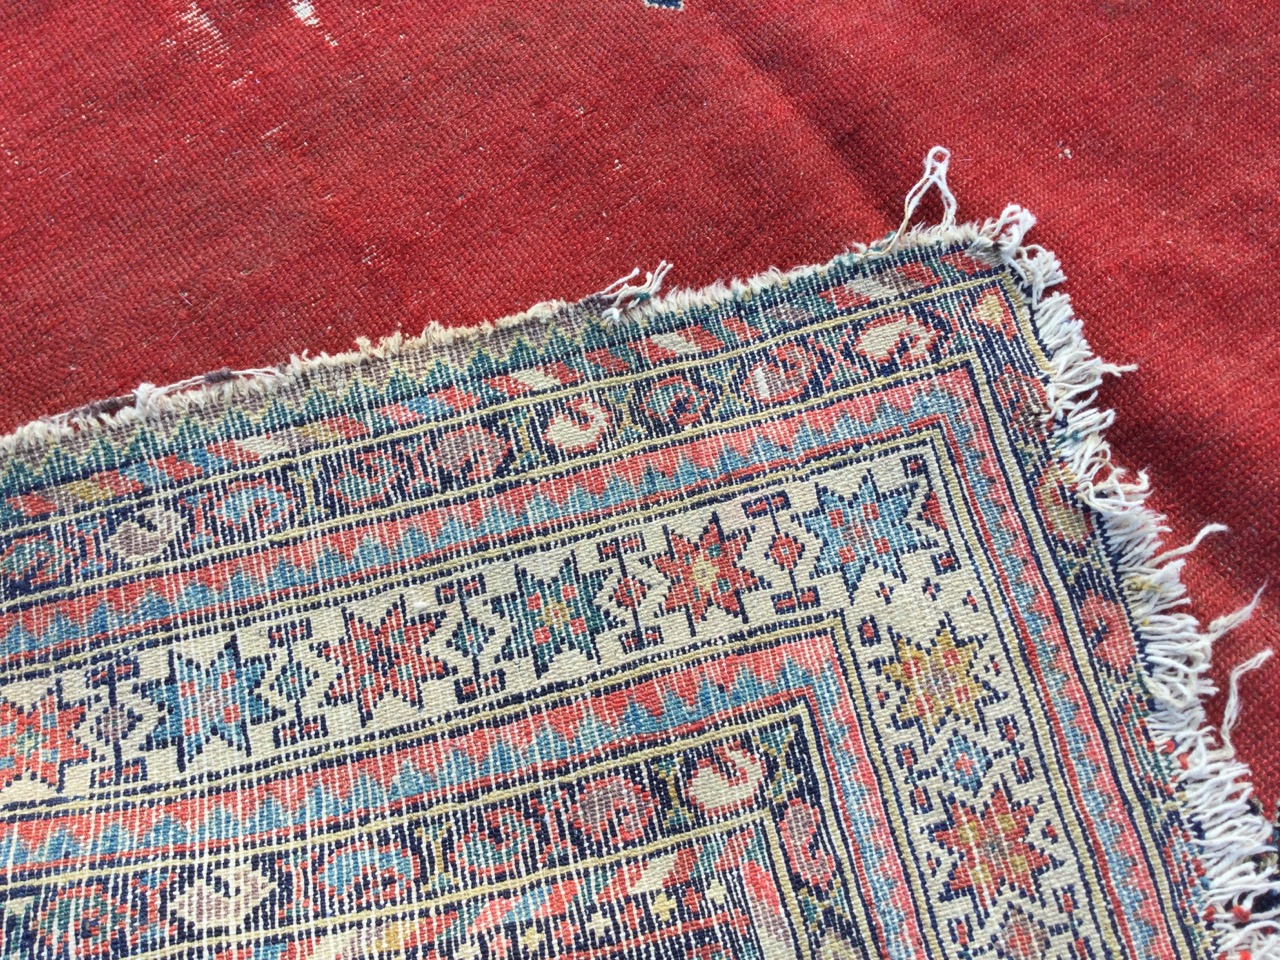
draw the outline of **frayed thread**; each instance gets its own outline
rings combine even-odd
[[[1125,371],[1094,356],[1066,294],[1046,292],[1065,279],[1057,259],[1048,250],[1021,242],[1034,219],[1022,209],[1010,206],[982,237],[1025,283],[1037,332],[1051,359],[1048,415],[1054,452],[1071,477],[1079,500],[1098,515],[1103,535],[1116,561],[1137,632],[1152,710],[1146,719],[1149,736],[1171,754],[1174,785],[1196,834],[1203,871],[1203,917],[1218,955],[1246,960],[1280,960],[1279,908],[1254,909],[1256,904],[1280,902],[1280,880],[1264,859],[1274,852],[1272,826],[1253,806],[1248,767],[1236,759],[1229,735],[1239,716],[1238,678],[1270,657],[1268,650],[1233,670],[1233,691],[1221,730],[1214,731],[1203,706],[1217,691],[1208,675],[1215,641],[1247,619],[1258,603],[1260,592],[1249,605],[1202,628],[1193,616],[1179,609],[1188,603],[1181,575],[1188,555],[1209,535],[1226,529],[1215,523],[1203,528],[1189,545],[1161,552],[1164,517],[1145,506],[1151,484],[1143,472],[1132,478],[1114,462],[1105,433],[1115,419],[1114,412],[1095,405],[1103,378]]]
[[[964,245],[972,256],[1010,267],[1024,285],[1037,333],[1051,360],[1047,412],[1054,452],[1071,477],[1076,496],[1099,516],[1102,534],[1112,550],[1138,633],[1145,683],[1153,707],[1146,719],[1148,734],[1171,754],[1172,778],[1184,812],[1196,831],[1203,873],[1202,905],[1210,939],[1221,956],[1250,960],[1280,960],[1279,908],[1254,909],[1261,902],[1280,903],[1280,882],[1264,860],[1275,857],[1271,825],[1252,807],[1248,768],[1235,758],[1229,734],[1240,713],[1238,691],[1225,730],[1217,731],[1208,723],[1203,703],[1217,692],[1208,675],[1214,642],[1246,618],[1257,602],[1202,629],[1196,618],[1178,609],[1187,603],[1181,572],[1187,556],[1204,537],[1223,528],[1206,526],[1191,544],[1161,553],[1163,517],[1146,506],[1150,482],[1143,472],[1131,480],[1114,462],[1105,434],[1115,413],[1095,406],[1102,379],[1130,369],[1109,364],[1094,356],[1066,295],[1048,290],[1066,279],[1056,258],[1042,247],[1023,243],[1036,218],[1017,204],[983,223],[955,225],[955,198],[945,182],[950,153],[936,147],[926,160],[924,176],[907,195],[901,226],[883,240],[849,247],[855,261],[910,248],[945,244]],[[343,367],[418,350],[430,350],[519,326],[547,322],[572,305],[554,300],[495,322],[464,328],[430,325],[415,339],[396,334],[375,344],[360,340],[358,351],[336,356],[296,356],[278,369],[207,375],[164,388],[147,387],[123,408],[90,408],[35,422],[0,440],[0,455],[53,442],[70,434],[125,426],[142,418],[275,390],[320,367]],[[695,291],[676,290],[657,297],[666,264],[632,285],[638,269],[586,302],[608,301],[609,319],[641,322],[655,313],[713,305],[825,273],[849,260],[838,258],[830,264],[783,271],[773,268],[747,280],[729,280]],[[938,189],[944,202],[944,222],[934,227],[908,226],[927,190]],[[1253,659],[1232,672],[1236,682]]]
[[[904,200],[904,214],[898,229],[894,231],[884,252],[891,252],[897,249],[920,202],[931,189],[936,188],[944,206],[944,213],[940,224],[943,229],[954,228],[958,204],[946,181],[951,154],[947,148],[935,145],[926,156],[923,176],[907,193]]]
[[[672,265],[664,260],[638,284],[629,283],[640,273],[639,268],[577,303],[561,300],[543,301],[516,315],[469,326],[445,326],[433,320],[414,338],[397,331],[375,342],[367,338],[357,338],[354,350],[334,355],[302,353],[275,367],[240,369],[223,368],[166,385],[142,382],[129,394],[100,401],[59,414],[43,416],[0,438],[0,457],[34,453],[51,444],[83,434],[91,435],[130,427],[194,409],[202,409],[280,390],[322,370],[349,368],[364,363],[481,339],[509,329],[544,325],[578,305],[604,306],[601,312],[606,321],[618,322],[655,297]]]
[[[1223,746],[1228,749],[1233,749],[1231,734],[1239,720],[1241,707],[1239,684],[1244,675],[1259,669],[1272,658],[1274,651],[1270,648],[1265,648],[1232,669],[1229,675],[1228,688],[1228,696],[1220,727],[1220,736]],[[1254,600],[1254,606],[1261,595],[1261,590]]]
[[[664,278],[673,265],[663,259],[654,271],[646,272],[644,283],[634,284],[629,282],[640,273],[637,267],[630,273],[590,299],[605,301],[609,303],[602,313],[604,319],[615,323],[621,321],[624,314],[649,301],[658,294]]]
[[[1202,914],[1218,956],[1240,960],[1280,960],[1280,907],[1255,908],[1259,903],[1280,903],[1280,881],[1269,861],[1276,859],[1272,826],[1253,806],[1248,767],[1237,760],[1229,737],[1240,716],[1239,679],[1271,657],[1266,650],[1232,670],[1227,709],[1219,732],[1208,721],[1203,704],[1217,692],[1208,674],[1215,641],[1248,619],[1260,601],[1261,589],[1247,606],[1202,628],[1192,615],[1178,610],[1189,602],[1180,576],[1187,557],[1207,536],[1227,529],[1215,523],[1204,527],[1189,545],[1161,552],[1164,517],[1145,506],[1151,483],[1141,471],[1132,479],[1115,463],[1105,434],[1116,414],[1096,404],[1103,379],[1135,368],[1106,363],[1093,354],[1067,295],[1049,290],[1066,279],[1058,259],[1042,246],[1023,242],[1036,218],[1017,204],[979,226],[907,227],[921,198],[932,188],[939,189],[949,218],[955,201],[945,181],[949,154],[937,147],[927,157],[924,175],[908,195],[902,225],[887,240],[855,249],[871,257],[904,247],[964,239],[972,255],[1008,265],[1023,282],[1036,331],[1050,358],[1047,413],[1054,453],[1071,478],[1078,499],[1099,516],[1102,534],[1113,551],[1139,639],[1146,686],[1153,705],[1146,724],[1151,738],[1171,753],[1173,781],[1197,838],[1203,875]]]

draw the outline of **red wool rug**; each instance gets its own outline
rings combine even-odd
[[[1280,6],[1253,2],[1052,4],[907,2],[559,0],[541,3],[121,0],[108,4],[13,0],[0,6],[0,250],[0,430],[102,398],[215,370],[271,365],[304,350],[347,351],[356,337],[483,321],[551,297],[584,295],[639,264],[673,259],[681,285],[823,260],[855,238],[885,235],[924,149],[946,142],[970,215],[990,215],[1015,196],[1041,216],[1040,240],[1071,264],[1074,300],[1101,355],[1141,369],[1102,388],[1120,416],[1111,434],[1120,462],[1149,471],[1178,543],[1213,521],[1230,526],[1187,559],[1186,577],[1203,620],[1244,605],[1263,581],[1280,582],[1280,340],[1272,279],[1280,268],[1280,218],[1271,215],[1279,173]],[[1243,715],[1233,737],[1269,808],[1280,795],[1280,710],[1273,665],[1243,680]],[[1212,674],[1223,688],[1229,669],[1280,636],[1280,592],[1270,591],[1250,622],[1221,641]]]

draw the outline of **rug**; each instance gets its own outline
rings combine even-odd
[[[1100,354],[1141,369],[1108,385],[1104,401],[1120,415],[1110,439],[1123,462],[1151,471],[1173,540],[1184,543],[1211,520],[1232,529],[1203,543],[1182,574],[1204,620],[1246,603],[1261,581],[1280,582],[1280,358],[1273,277],[1280,269],[1280,220],[1269,215],[1280,173],[1280,97],[1266,97],[1280,59],[1280,3],[1110,0],[1090,5],[924,0],[689,0],[666,7],[637,0],[461,1],[163,0],[92,5],[63,0],[0,3],[0,61],[7,65],[0,209],[5,268],[0,273],[0,433],[52,412],[209,370],[273,364],[301,350],[347,351],[355,337],[419,331],[429,319],[465,326],[601,287],[635,265],[674,259],[681,286],[826,260],[850,240],[884,236],[925,149],[945,142],[971,208],[991,214],[1016,197],[1043,219],[1038,239],[1071,266],[1071,296]],[[1280,798],[1280,700],[1266,696],[1276,662],[1244,682],[1245,711],[1233,739],[1269,808]],[[1249,623],[1225,638],[1215,660],[1216,680],[1280,634],[1280,593],[1269,591]]]
[[[982,225],[957,225],[942,151],[934,151],[894,235],[816,266],[658,298],[664,268],[575,303],[551,303],[477,329],[429,331],[266,370],[215,374],[21,429],[0,447],[0,899],[5,957],[785,958],[1280,956],[1265,901],[1276,887],[1255,860],[1269,839],[1232,752],[1204,722],[1208,645],[1230,622],[1203,631],[1180,611],[1182,549],[1159,554],[1159,518],[1111,464],[1094,393],[1108,367],[1089,352],[1051,254],[1023,241],[1033,217],[1016,206]],[[905,230],[922,192],[939,187],[947,214],[936,228]]]

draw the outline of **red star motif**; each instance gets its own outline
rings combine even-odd
[[[1034,896],[1037,876],[1051,865],[1050,857],[1028,843],[1031,820],[1036,812],[1030,803],[1012,804],[1004,787],[998,787],[980,813],[962,802],[952,799],[947,804],[948,822],[933,829],[933,838],[959,857],[948,878],[947,889],[953,892],[972,892],[982,909],[988,907],[999,892],[1007,887],[1029,896]]]
[[[367,725],[373,716],[374,709],[389,692],[413,706],[423,706],[422,684],[429,680],[445,677],[454,671],[447,663],[427,653],[427,641],[435,632],[444,616],[439,612],[412,621],[408,618],[403,597],[375,625],[352,613],[344,611],[345,633],[339,641],[325,641],[318,646],[318,653],[341,666],[341,672],[325,694],[329,703],[356,701],[362,725]]]
[[[58,790],[62,788],[64,770],[69,765],[89,760],[90,752],[74,738],[74,731],[85,718],[86,708],[82,705],[64,706],[57,690],[53,689],[27,711],[5,700],[0,700],[0,790],[28,774]]]
[[[743,614],[741,593],[762,586],[762,582],[754,573],[737,565],[749,538],[745,532],[726,536],[717,515],[713,514],[709,523],[697,541],[692,541],[678,534],[671,534],[668,554],[653,558],[654,565],[672,584],[664,602],[665,609],[672,612],[684,606],[692,622],[699,622],[705,619],[709,609],[713,606],[738,617]]]

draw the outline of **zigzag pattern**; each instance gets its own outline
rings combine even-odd
[[[211,610],[251,609],[271,597],[291,597],[462,554],[488,543],[518,544],[520,534],[572,520],[610,516],[625,507],[700,490],[732,478],[756,475],[772,466],[795,463],[855,444],[867,435],[902,430],[902,424],[955,412],[957,401],[931,385],[845,402],[819,417],[807,416],[772,422],[766,432],[752,426],[615,462],[606,471],[593,471],[565,483],[558,478],[509,490],[499,495],[361,529],[355,528],[277,551],[277,559],[252,556],[183,573],[167,573],[152,590],[144,582],[127,585],[86,609],[83,597],[0,616],[7,665],[48,658],[84,648],[85,642],[108,636],[127,636],[144,627],[166,626]]]
[[[390,765],[377,753],[366,761],[348,757],[342,769],[310,769],[248,791],[234,780],[220,803],[202,794],[157,805],[124,805],[73,817],[49,816],[27,824],[0,823],[0,852],[7,879],[24,865],[82,861],[128,853],[141,857],[169,849],[212,849],[261,836],[284,835],[319,824],[350,821],[375,810],[400,809],[458,791],[459,785],[503,782],[524,771],[553,767],[567,760],[597,753],[603,745],[624,742],[626,738],[655,736],[791,692],[811,693],[828,712],[838,709],[840,687],[831,671],[812,653],[799,661],[778,656],[741,662],[692,676],[669,675],[638,689],[625,688],[577,706],[570,704],[503,727],[501,736],[473,736],[397,748],[404,760]],[[838,744],[845,732],[836,727],[832,734]]]

